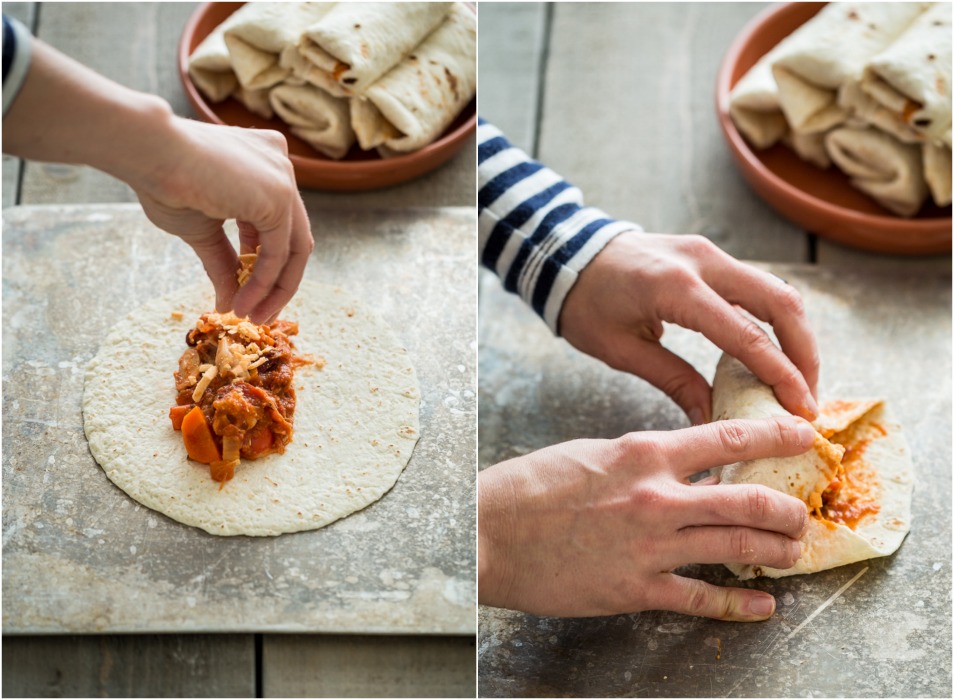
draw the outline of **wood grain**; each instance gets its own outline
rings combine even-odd
[[[476,670],[475,639],[471,637],[441,637],[297,636],[266,635],[263,644],[263,697],[474,697],[476,692]]]

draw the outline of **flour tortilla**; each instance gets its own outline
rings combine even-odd
[[[244,5],[228,18],[228,27],[224,33],[224,41],[228,48],[232,67],[242,87],[248,90],[266,89],[281,82],[289,75],[290,71],[279,64],[279,56],[285,47],[297,43],[304,28],[318,21],[332,9],[334,3],[308,2],[275,3],[270,2],[251,2]]]
[[[932,195],[934,202],[939,206],[946,206],[952,203],[952,150],[950,146],[943,143],[937,145],[925,142],[922,146],[922,155],[924,167],[924,176]]]
[[[952,6],[950,2],[937,2],[914,20],[902,35],[868,62],[860,82],[861,89],[899,121],[913,129],[923,140],[938,143],[952,124],[951,99],[952,77]]]
[[[477,21],[474,12],[460,5],[454,5],[440,26],[429,35],[399,64],[367,89],[364,96],[352,102],[352,124],[362,148],[376,147],[380,155],[385,158],[420,149],[437,139],[471,100],[476,92]]]
[[[908,217],[915,215],[928,198],[929,191],[924,176],[924,168],[921,150],[917,145],[903,143],[876,128],[860,128],[842,127],[832,131],[825,136],[825,147],[832,160],[850,179],[853,186],[875,199],[878,203],[898,215]]]
[[[927,7],[927,3],[829,3],[814,17],[790,35],[783,50],[776,54],[772,69],[778,86],[779,104],[791,129],[801,133],[819,133],[843,123],[849,112],[838,104],[838,90],[847,81],[859,78],[863,72],[867,61],[891,44]]]
[[[200,91],[213,103],[221,102],[233,94],[238,86],[238,80],[232,68],[228,50],[223,35],[228,26],[228,19],[217,27],[198,45],[189,58],[188,71],[191,78]]]
[[[395,483],[409,460],[419,435],[419,386],[408,356],[385,321],[347,291],[305,281],[282,317],[300,323],[300,335],[292,337],[299,354],[309,353],[326,361],[324,368],[306,367],[296,371],[297,405],[294,418],[294,437],[284,453],[241,462],[233,479],[221,486],[211,479],[208,466],[188,460],[180,433],[173,431],[167,414],[176,397],[172,374],[184,349],[184,336],[201,314],[214,308],[208,285],[197,285],[147,303],[115,326],[88,367],[83,403],[84,425],[92,454],[112,481],[137,501],[180,522],[200,528],[212,534],[267,536],[319,528],[361,509],[383,496]],[[174,311],[184,314],[180,321],[171,317]]]
[[[361,94],[372,84],[391,69],[441,23],[454,4],[446,2],[412,2],[390,3],[361,2],[357,3],[338,3],[324,18],[305,29],[298,43],[299,53],[317,68],[332,76],[334,80],[351,94]]]
[[[891,419],[881,399],[833,402],[822,405],[822,414],[815,424],[816,436],[814,447],[805,454],[792,457],[754,460],[723,467],[720,477],[722,483],[762,484],[796,497],[808,504],[809,496],[824,489],[830,483],[844,448],[857,450],[864,443],[861,461],[853,462],[847,478],[865,476],[864,482],[879,506],[878,513],[865,515],[854,527],[822,520],[810,514],[808,531],[801,541],[802,554],[795,566],[785,570],[750,565],[728,564],[728,568],[741,579],[765,576],[774,578],[820,571],[871,558],[889,555],[898,549],[910,528],[913,473],[909,449],[899,424]],[[713,383],[713,416],[718,420],[733,418],[761,418],[789,415],[779,404],[771,388],[760,381],[738,360],[725,354],[719,362]]]
[[[337,98],[310,84],[297,86],[285,84],[277,86],[270,91],[269,96],[270,105],[282,120],[288,124],[294,134],[328,157],[335,159],[343,158],[355,142],[355,135],[351,126],[349,106],[347,99]]]

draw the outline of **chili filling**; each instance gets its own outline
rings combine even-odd
[[[878,499],[879,480],[877,475],[865,458],[865,453],[871,441],[885,434],[884,428],[877,424],[869,425],[863,436],[852,431],[851,439],[845,441],[845,453],[833,479],[821,494],[811,494],[810,505],[814,510],[814,515],[826,523],[841,524],[853,529],[867,516],[877,514],[880,510]],[[833,442],[838,442],[839,436],[833,436]]]
[[[190,459],[209,465],[212,478],[223,483],[232,478],[241,459],[256,459],[272,453],[282,453],[292,438],[296,398],[293,382],[295,369],[311,361],[295,355],[290,337],[297,334],[299,324],[281,320],[265,325],[256,325],[233,314],[206,313],[186,335],[187,348],[179,360],[179,368],[174,374],[176,390],[176,404],[169,413],[174,429],[181,431]]]

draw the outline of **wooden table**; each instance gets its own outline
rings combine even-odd
[[[161,634],[22,636],[3,638],[3,694],[10,696],[216,696],[220,697],[327,696],[473,696],[475,679],[473,636],[419,635],[280,634],[243,633],[239,634]],[[120,83],[165,97],[178,115],[193,116],[180,84],[176,68],[176,48],[180,32],[197,5],[190,3],[4,3],[3,11],[18,18],[41,39]],[[418,209],[473,208],[475,181],[473,140],[457,157],[436,171],[417,180],[377,192],[346,194],[307,191],[302,193],[314,228],[325,218],[339,221],[351,211],[391,210],[397,219]],[[125,184],[88,168],[24,162],[3,156],[3,205],[115,203],[136,202],[134,194]]]
[[[766,5],[713,3],[485,4],[480,7],[480,112],[521,147],[581,188],[588,203],[656,232],[702,234],[738,258],[757,261],[801,288],[822,341],[822,389],[886,394],[912,439],[920,482],[915,495],[915,527],[898,555],[806,577],[753,583],[779,598],[779,611],[772,621],[755,625],[722,623],[657,612],[582,620],[543,618],[482,607],[479,614],[478,693],[485,697],[556,696],[931,696],[951,692],[950,582],[951,311],[950,255],[910,259],[874,254],[835,245],[779,217],[748,188],[735,167],[718,129],[714,102],[715,78],[720,60],[736,33]],[[550,444],[578,437],[615,437],[629,430],[677,428],[688,424],[672,403],[642,381],[612,371],[550,336],[540,321],[484,271],[480,291],[479,468]],[[696,337],[671,329],[666,342],[710,376],[719,353]],[[696,567],[689,572],[721,585],[732,579],[722,567]]]

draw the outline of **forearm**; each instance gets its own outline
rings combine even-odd
[[[479,230],[482,264],[497,273],[507,290],[519,294],[556,333],[561,308],[580,271],[620,232],[642,230],[630,222],[615,220],[598,209],[584,205],[582,193],[559,175],[511,145],[493,125],[482,121],[478,128]]]
[[[39,41],[34,39],[30,67],[21,90],[3,120],[3,152],[33,160],[88,165],[112,175],[137,187],[157,176],[156,147],[173,133],[173,114],[168,104],[158,97],[136,91],[109,80]]]

